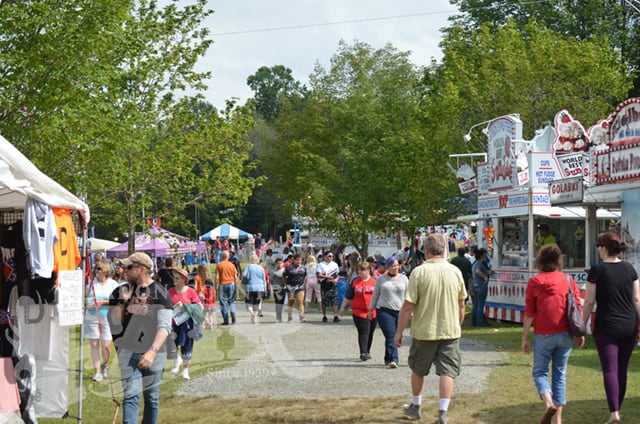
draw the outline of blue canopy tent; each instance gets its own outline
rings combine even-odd
[[[225,223],[211,230],[204,234],[199,238],[202,240],[213,240],[217,237],[220,237],[222,239],[230,239],[234,240],[245,239],[249,237],[248,233],[240,229],[229,224]]]

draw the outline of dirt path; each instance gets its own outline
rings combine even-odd
[[[178,394],[192,396],[218,396],[222,398],[266,397],[275,398],[324,398],[398,396],[409,393],[410,371],[406,363],[410,338],[405,336],[406,345],[400,349],[400,367],[396,369],[385,368],[383,364],[384,338],[380,329],[376,329],[372,350],[373,359],[365,362],[360,361],[355,327],[351,318],[346,316],[340,323],[322,323],[320,313],[307,313],[309,322],[302,324],[295,321],[288,323],[276,323],[273,312],[267,308],[261,322],[256,325],[249,324],[248,315],[242,310],[238,315],[238,324],[229,327],[231,337],[238,335],[236,347],[227,352],[220,352],[221,360],[241,358],[234,366],[218,371],[209,372],[204,376],[184,383]],[[504,354],[499,353],[483,343],[463,338],[461,344],[463,363],[461,374],[456,381],[455,393],[477,393],[484,390],[486,378],[492,368],[504,359]],[[437,376],[431,375],[426,378],[424,395],[429,396],[438,394]]]

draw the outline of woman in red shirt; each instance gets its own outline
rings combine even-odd
[[[557,244],[547,244],[541,248],[536,259],[536,267],[540,272],[529,280],[526,289],[526,299],[522,338],[522,352],[528,355],[531,351],[528,337],[531,326],[534,325],[534,356],[532,376],[541,399],[545,404],[546,410],[540,424],[561,424],[562,406],[566,404],[566,382],[567,364],[574,340],[569,331],[569,323],[567,318],[566,299],[570,284],[580,310],[581,305],[578,295],[578,289],[573,279],[562,271],[562,254]],[[585,341],[585,337],[576,337],[575,341],[578,348],[582,347]],[[550,362],[552,362],[551,386],[549,383],[548,372]]]
[[[352,316],[358,332],[358,342],[360,350],[360,358],[363,362],[371,358],[370,351],[374,332],[376,325],[376,317],[374,309],[371,321],[367,318],[370,302],[377,282],[370,276],[370,265],[366,262],[360,262],[358,265],[358,275],[349,286],[340,309],[340,315],[344,316],[345,307],[350,304],[352,309]]]

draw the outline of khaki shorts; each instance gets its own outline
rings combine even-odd
[[[453,378],[457,377],[460,372],[461,359],[458,339],[427,341],[413,339],[410,349],[408,360],[408,364],[411,370],[417,374],[425,376],[429,374],[432,363],[436,368],[436,374],[439,376],[447,376]]]

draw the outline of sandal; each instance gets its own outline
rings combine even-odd
[[[556,408],[552,406],[547,409],[544,415],[540,421],[540,424],[551,424],[551,420],[557,411],[557,409]]]

